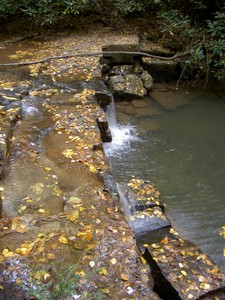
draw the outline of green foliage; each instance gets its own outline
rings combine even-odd
[[[113,4],[116,9],[118,12],[119,13],[125,15],[136,12],[145,11],[146,8],[145,1],[126,0],[125,0],[115,0]]]
[[[79,276],[75,274],[75,266],[64,267],[63,265],[57,267],[53,264],[51,264],[47,271],[44,267],[31,273],[30,281],[31,285],[28,289],[28,294],[34,296],[38,299],[43,300],[55,300],[64,299],[73,295],[76,294],[76,290],[78,285]]]
[[[160,12],[158,16],[161,22],[161,31],[163,34],[163,42],[165,46],[173,45],[173,50],[180,51],[190,51],[190,56],[184,63],[184,72],[188,77],[192,76],[193,77],[200,78],[205,77],[208,81],[208,78],[213,77],[219,79],[225,78],[225,5],[221,11],[216,12],[212,20],[205,21],[205,23],[201,25],[193,23],[189,16],[180,14],[176,9],[168,12]]]

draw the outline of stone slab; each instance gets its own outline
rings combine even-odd
[[[155,283],[155,289],[163,299],[183,300],[190,299],[225,299],[225,276],[219,267],[212,261],[210,257],[205,254],[193,243],[189,241],[183,240],[175,230],[171,228],[160,241],[142,245],[142,246],[146,247],[145,252],[145,257],[151,267],[152,273]],[[219,295],[223,295],[223,298],[219,298]]]

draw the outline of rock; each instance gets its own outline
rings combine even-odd
[[[112,137],[111,132],[109,128],[108,122],[106,118],[102,116],[103,117],[99,117],[96,119],[101,135],[102,142],[110,142],[112,141]]]
[[[131,120],[131,115],[129,115],[122,113],[117,113],[117,118],[120,123],[125,123],[126,124],[130,122]]]
[[[132,115],[136,114],[136,109],[130,105],[131,106],[126,106],[125,110],[123,111],[127,114],[131,115],[134,114]]]
[[[148,58],[144,57],[143,56],[141,65],[142,64],[144,69],[153,76],[154,80],[158,82],[171,82],[171,81],[179,79],[181,72],[181,67],[180,63],[176,62],[168,62],[154,61],[153,60]]]
[[[148,107],[147,109],[145,108],[139,108],[135,109],[137,110],[137,114],[144,116],[157,116],[161,115],[161,111],[159,109],[152,106]]]
[[[135,96],[142,97],[145,95],[146,95],[147,92],[143,85],[143,83],[141,79],[138,75],[134,74],[128,74],[130,75],[125,75],[126,82],[126,86],[124,91],[125,95],[133,97]]]
[[[142,108],[147,107],[149,106],[149,102],[146,100],[138,99],[136,99],[131,102],[134,107],[137,108]]]
[[[144,130],[150,132],[154,132],[159,131],[160,127],[160,122],[153,120],[147,120],[143,122],[141,126]]]
[[[163,93],[156,90],[151,93],[151,97],[156,101],[164,108],[168,110],[173,110],[177,108],[177,107],[189,105],[192,103],[188,98],[184,98],[184,95],[181,95],[179,91],[167,91],[164,96]]]
[[[159,199],[159,193],[152,183],[141,180],[136,179],[132,178],[128,185],[122,184],[118,184],[118,189],[121,200],[122,205],[126,213],[128,220],[136,235],[137,236],[142,236],[148,233],[159,230],[165,228],[170,228],[171,224],[164,213],[164,206]]]
[[[154,289],[159,295],[163,299],[183,300],[190,299],[206,299],[204,300],[224,299],[225,291],[225,276],[218,266],[194,244],[189,241],[184,241],[172,227],[158,242],[154,241],[149,236],[150,245],[146,244],[146,248],[144,256],[150,265],[155,284]]]
[[[146,71],[143,68],[140,64],[136,64],[130,65],[125,64],[121,65],[114,65],[105,77],[106,83],[109,89],[113,95],[115,100],[118,101],[126,99],[133,99],[134,97],[138,97],[142,98],[152,89],[153,85],[153,79],[151,75]]]
[[[130,219],[131,225],[132,226],[134,230],[136,235],[142,235],[152,231],[159,230],[163,228],[171,227],[171,225],[169,221],[165,215],[160,207],[155,206],[147,209],[143,211],[135,211],[133,215],[132,215]]]
[[[141,79],[143,82],[144,87],[148,90],[152,90],[153,86],[153,78],[147,71],[143,71],[143,73],[141,75]]]

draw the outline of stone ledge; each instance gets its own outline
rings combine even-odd
[[[151,272],[154,280],[154,289],[160,297],[165,300],[171,300],[202,299],[206,300],[225,299],[220,297],[225,295],[225,276],[220,268],[192,242],[185,240],[174,230],[165,214],[163,203],[159,199],[159,192],[151,182],[135,178],[132,178],[127,185],[120,186],[121,193],[127,203],[131,215],[129,221],[135,232],[138,245],[144,256],[151,268]]]

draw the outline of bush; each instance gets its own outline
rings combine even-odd
[[[225,5],[222,10],[215,13],[212,20],[208,20],[203,23],[199,24],[194,23],[189,16],[180,14],[176,9],[168,12],[160,12],[158,15],[161,25],[161,31],[163,34],[163,42],[165,46],[172,45],[174,51],[190,51],[190,56],[184,63],[184,73],[189,77],[201,78],[204,77],[208,80],[208,78],[212,77],[220,80],[225,78],[225,26],[224,28],[225,20]]]

